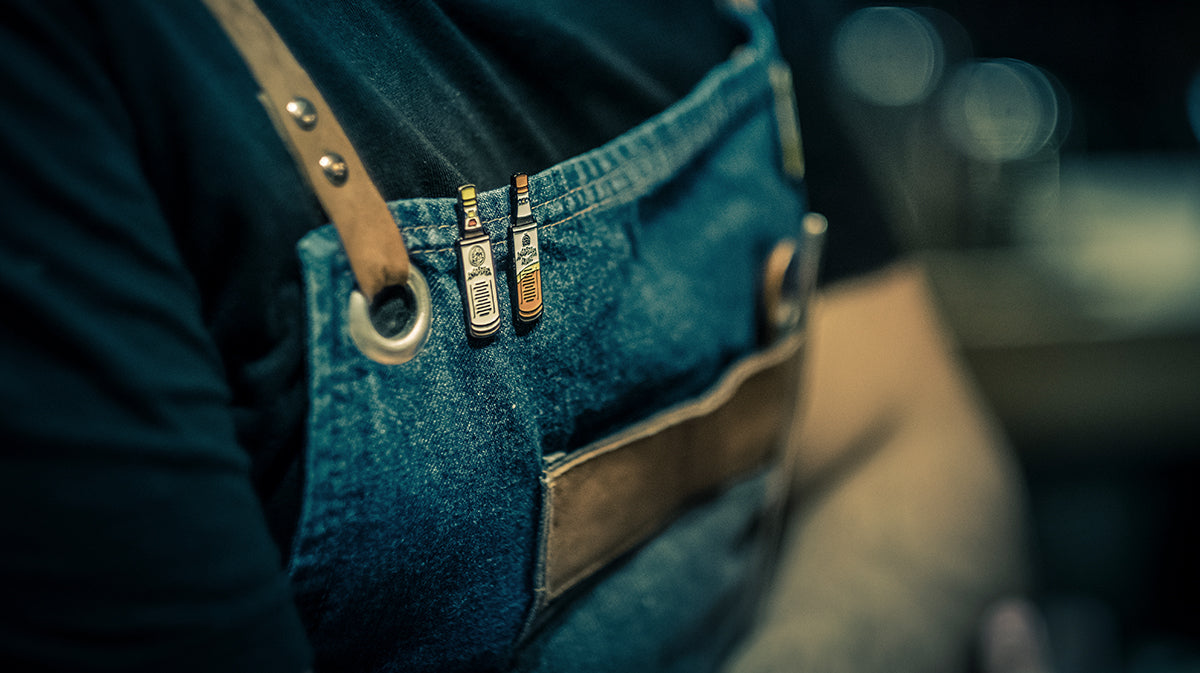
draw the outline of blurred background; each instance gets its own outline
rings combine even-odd
[[[912,254],[926,260],[940,302],[973,374],[1007,430],[1026,474],[1033,514],[1034,604],[1050,645],[1046,668],[1060,673],[1200,671],[1200,313],[1200,2],[1066,1],[1019,0],[1011,2],[931,2],[918,6],[882,6],[837,2],[799,11],[780,5],[779,26],[829,26],[790,40],[792,62],[803,64],[796,80],[814,195],[814,208],[830,213],[830,235],[851,238],[870,255]],[[860,178],[872,184],[875,199],[842,188]],[[881,219],[886,238],[856,225]]]

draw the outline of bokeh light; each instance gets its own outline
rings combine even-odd
[[[870,7],[856,11],[845,19],[839,27],[834,42],[834,69],[838,79],[847,90],[866,102],[882,106],[904,106],[923,102],[936,87],[942,75],[945,53],[943,41],[934,26],[919,13],[910,9],[895,7]]]
[[[1193,134],[1200,140],[1200,69],[1193,76],[1188,87],[1187,94],[1187,101],[1188,115]]]
[[[972,158],[985,161],[1008,161],[1027,158],[1047,146],[1055,136],[1060,117],[1060,101],[1054,85],[1040,69],[1028,63],[1013,59],[975,60],[962,64],[947,82],[941,110],[947,133],[959,149]]]

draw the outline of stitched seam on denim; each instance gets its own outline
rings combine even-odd
[[[597,201],[561,220],[540,226],[539,229],[546,229],[592,211],[596,208],[622,196],[621,191],[625,188],[640,183],[630,177],[630,172],[639,170],[638,160],[630,161],[628,156],[611,157],[618,162],[617,166],[610,168],[555,197],[534,206],[535,213],[590,188],[607,183],[611,186],[603,190],[611,193]],[[770,95],[770,89],[745,93],[734,102],[720,98],[719,121],[714,122],[708,132],[714,135],[723,127],[738,117],[740,112],[752,107],[756,97]],[[457,223],[448,224],[401,226],[401,231],[408,232],[454,229]],[[707,143],[684,143],[685,149],[682,154],[693,155]],[[453,250],[453,246],[426,250],[409,250],[413,254],[445,252]],[[508,220],[507,215],[481,221],[484,226]],[[642,143],[660,144],[661,140],[655,141],[652,137],[635,141]],[[671,126],[665,124],[657,135],[672,133]],[[629,147],[621,146],[613,149],[618,152],[629,151]],[[668,144],[677,148],[681,143],[669,140]],[[659,154],[651,148],[640,149],[650,149],[652,154]],[[689,114],[679,115],[685,119]],[[642,161],[649,160],[643,156]]]
[[[587,189],[606,182],[623,178],[626,186],[636,183],[627,176],[630,169],[629,157],[617,157],[618,166],[603,171],[598,175],[548,200],[534,205],[534,211],[542,210]],[[765,95],[770,92],[765,90],[760,92],[747,93],[743,99],[732,102],[721,100],[719,121],[713,123],[713,133],[738,116],[738,112],[752,105],[756,96]],[[457,224],[449,224],[402,226],[402,230],[412,232],[455,228]],[[610,200],[618,195],[612,194],[580,211],[576,215],[590,210],[595,206]],[[507,215],[481,221],[484,226],[508,220]],[[687,148],[683,154],[692,154],[703,147],[703,143],[698,143],[699,147],[693,146]],[[670,126],[664,126],[662,133],[669,133]]]
[[[539,203],[534,206],[535,210],[542,209],[577,193],[611,176],[611,172],[588,181],[569,190],[547,201]],[[405,231],[418,231],[434,229],[451,229],[458,225],[452,224],[443,224],[441,225],[419,225],[401,228]],[[508,220],[507,215],[490,219],[483,220],[481,224],[486,225]],[[612,195],[591,205],[586,209],[575,214],[581,214],[606,201],[616,197]],[[566,220],[562,220],[553,224],[547,225],[541,225],[543,229]]]
[[[539,231],[552,228],[586,214],[605,205],[621,196],[620,194],[615,194],[596,202],[581,210],[574,213],[563,219],[544,224],[538,226]],[[423,250],[411,250],[409,254],[429,254],[449,252],[454,250],[453,246],[440,248]]]
[[[421,231],[433,229],[450,229],[456,227],[456,224],[445,224],[441,225],[419,225],[402,227],[402,231],[410,232]],[[483,222],[483,224],[489,224],[497,220],[488,220]]]
[[[668,138],[679,131],[675,127],[679,120],[693,116],[695,110],[690,110],[671,119],[671,123],[662,123],[656,132],[612,148],[610,152],[595,157],[585,164],[597,167],[600,160],[607,159],[617,162],[615,166],[600,169],[599,174],[548,200],[534,205],[534,212],[541,211],[582,191],[599,186],[599,190],[609,194],[561,220],[540,225],[539,229],[547,229],[593,211],[597,208],[629,195],[622,194],[623,190],[643,182],[635,179],[631,173],[641,173],[641,163],[651,160],[650,154],[662,159],[662,145],[673,148],[666,153],[670,156],[680,154],[693,156],[707,145],[707,141],[696,142],[694,138]],[[743,113],[753,109],[756,97],[772,97],[772,91],[769,87],[755,90],[726,83],[716,86],[718,96],[714,105],[719,113],[704,134],[711,139]],[[451,230],[457,227],[456,222],[447,224],[400,226],[403,232],[421,232],[435,230]],[[410,250],[410,254],[427,254],[453,251],[453,246],[422,250]],[[718,94],[731,85],[738,96],[732,100]],[[482,220],[484,226],[508,220],[508,215]],[[630,160],[629,152],[640,159]],[[557,166],[547,170],[559,170],[563,166]],[[636,200],[640,195],[631,197]]]

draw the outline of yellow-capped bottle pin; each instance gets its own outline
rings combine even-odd
[[[538,224],[532,213],[528,176],[523,173],[516,173],[511,179],[512,215],[508,236],[508,242],[512,257],[511,273],[512,277],[510,284],[516,321],[520,323],[533,323],[539,319],[543,311]]]
[[[456,245],[460,269],[460,282],[464,305],[464,317],[468,335],[473,338],[482,339],[492,336],[499,330],[500,315],[491,242],[479,215],[475,185],[469,184],[459,187],[458,210],[460,235]]]

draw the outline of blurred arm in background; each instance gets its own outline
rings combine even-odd
[[[995,599],[1020,591],[1025,573],[1023,487],[1005,441],[958,362],[953,343],[939,319],[920,267],[903,263],[826,289],[815,308],[806,384],[807,404],[795,443],[797,500],[776,589],[763,624],[733,663],[734,671],[773,671],[786,661],[788,670],[841,671],[969,671],[970,645],[982,614]]]

